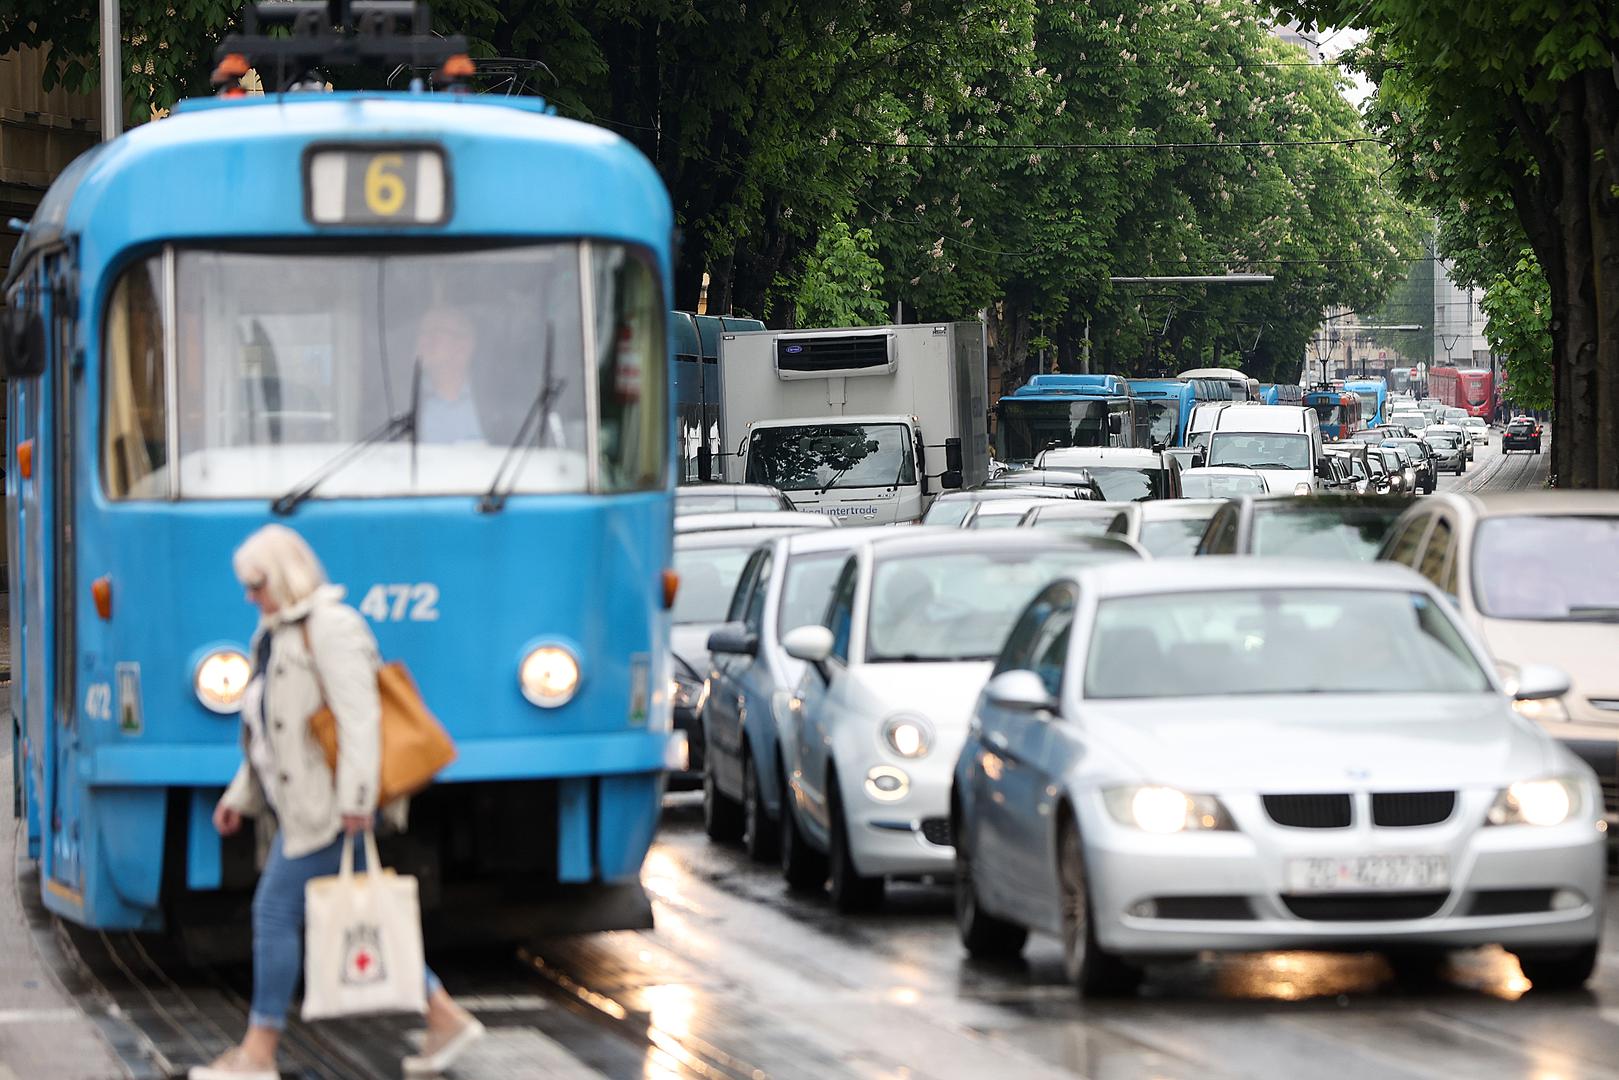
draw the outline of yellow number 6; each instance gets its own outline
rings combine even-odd
[[[364,179],[364,194],[367,206],[372,213],[385,217],[397,214],[403,206],[407,192],[405,183],[396,171],[404,164],[402,155],[395,153],[383,153],[373,157],[366,169]]]

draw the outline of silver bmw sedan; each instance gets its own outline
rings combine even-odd
[[[1088,994],[1133,990],[1144,960],[1215,950],[1241,951],[1286,948],[1435,950],[1497,943],[1516,953],[1525,976],[1538,988],[1570,987],[1589,978],[1598,954],[1606,850],[1600,790],[1591,768],[1513,709],[1478,641],[1427,581],[1403,567],[1274,560],[1210,571],[1199,560],[1170,560],[1078,570],[1044,589],[1016,622],[979,701],[952,783],[952,833],[957,862],[957,913],[963,942],[974,955],[1016,954],[1031,929],[1062,939],[1069,976]],[[1569,682],[1557,669],[1525,666],[1514,691],[1519,699],[1555,698]]]

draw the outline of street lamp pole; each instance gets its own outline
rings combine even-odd
[[[104,141],[116,138],[122,131],[122,79],[121,32],[119,0],[100,0],[100,31],[101,133]]]

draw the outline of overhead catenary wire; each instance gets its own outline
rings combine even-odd
[[[1373,135],[1323,139],[1168,142],[1109,142],[999,143],[905,142],[846,139],[848,145],[911,150],[928,149],[957,150],[1001,150],[1025,152],[1069,150],[1113,151],[1214,149],[1258,149],[1299,146],[1331,146],[1382,142]]]

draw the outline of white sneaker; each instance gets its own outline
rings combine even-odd
[[[469,1018],[462,1028],[431,1052],[405,1057],[401,1062],[405,1076],[422,1076],[437,1075],[451,1068],[455,1061],[474,1043],[486,1034],[486,1028],[475,1018]]]
[[[188,1072],[188,1080],[280,1080],[279,1070],[245,1059],[238,1046],[227,1051],[209,1065],[192,1066]]]

